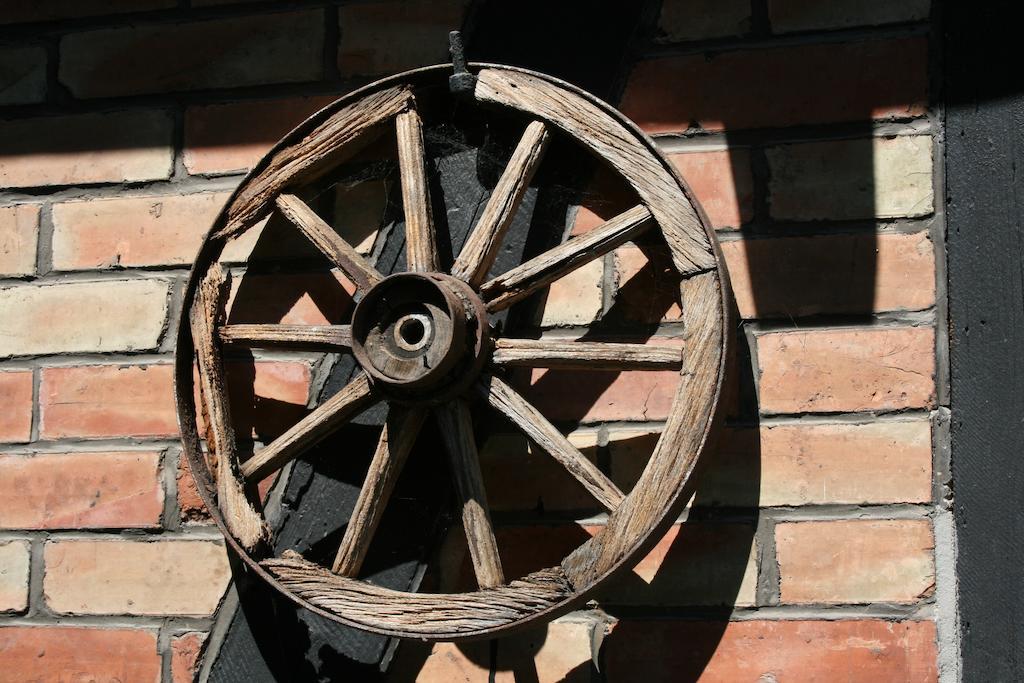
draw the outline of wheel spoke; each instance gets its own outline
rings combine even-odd
[[[607,510],[615,510],[624,499],[624,494],[588,459],[577,449],[531,404],[511,387],[496,377],[481,377],[476,386],[477,392],[535,442],[552,456],[596,498]]]
[[[222,326],[219,331],[220,338],[223,343],[255,348],[288,348],[306,350],[319,350],[334,351],[351,347],[351,330],[349,325],[303,325],[281,324],[234,324]]]
[[[257,453],[242,465],[242,474],[249,480],[259,481],[284,465],[302,452],[327,436],[359,412],[373,404],[378,399],[372,392],[366,375],[360,375],[284,433]]]
[[[426,176],[425,155],[421,120],[416,110],[409,110],[396,116],[396,129],[405,221],[408,270],[416,272],[429,272],[439,270],[437,250],[431,210],[431,205]]]
[[[368,471],[332,567],[333,571],[344,576],[356,577],[363,563],[371,541],[395,484],[420,431],[427,411],[419,407],[408,410],[392,409],[383,428]]]
[[[489,312],[501,310],[525,298],[538,289],[560,278],[639,235],[654,225],[650,211],[643,206],[638,205],[618,215],[597,227],[541,254],[495,278],[482,285],[481,294],[485,301]]]
[[[365,289],[380,281],[384,277],[371,265],[346,241],[305,203],[293,194],[282,194],[276,200],[277,206],[284,216],[298,228],[332,263],[342,270],[347,277],[361,289]]]
[[[555,368],[584,368],[588,370],[636,370],[679,369],[682,365],[682,351],[678,348],[627,343],[584,342],[570,340],[538,339],[497,339],[495,343],[495,350],[491,361],[498,365]]]
[[[504,578],[491,521],[480,469],[479,460],[468,405],[460,398],[435,408],[437,420],[450,458],[453,475],[462,504],[462,520],[476,577],[480,588],[492,588],[504,584]]]
[[[216,458],[216,475],[218,504],[223,514],[224,521],[235,538],[245,547],[251,549],[266,535],[263,521],[246,494],[243,480],[239,471],[236,442],[231,419],[222,357],[214,330],[224,308],[230,287],[229,281],[224,275],[219,265],[214,264],[198,286],[190,316],[190,325],[199,368],[199,376],[208,432],[208,446]]]
[[[549,139],[547,128],[542,122],[534,121],[528,125],[499,180],[479,220],[464,245],[452,269],[453,275],[475,286],[483,282],[495,259],[505,233],[540,161]]]

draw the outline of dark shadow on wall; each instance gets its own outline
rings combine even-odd
[[[759,506],[762,462],[756,371],[750,323],[809,326],[868,321],[875,305],[876,257],[872,107],[849,113],[837,137],[837,126],[803,126],[795,136],[742,114],[733,123],[730,110],[707,115],[723,122],[735,179],[751,178],[753,200],[738,233],[722,234],[726,243],[742,233],[746,249],[730,251],[740,293],[729,378],[721,403],[722,421],[694,479],[690,514],[663,552],[662,570],[652,575],[626,574],[594,596],[617,625],[606,635],[603,624],[592,625],[591,637],[601,645],[593,662],[577,665],[562,681],[695,681],[700,677],[725,634],[732,611],[779,600],[776,571],[764,568],[752,587],[749,565],[774,562]],[[612,102],[619,100],[638,47],[649,41],[659,4],[525,2],[508,4],[477,3],[466,28],[468,58],[523,66],[559,76]],[[240,609],[219,652],[210,680],[374,680],[411,681],[431,665],[429,645],[393,642],[331,623],[298,609],[239,571]],[[285,491],[279,545],[325,559],[336,548],[358,491],[382,416],[378,411],[296,463]],[[420,441],[421,462],[435,465],[402,478],[410,489],[378,537],[386,540],[368,573],[381,584],[404,588],[420,580],[438,538],[452,537],[447,480],[434,478],[446,465],[432,459],[440,445],[429,432]],[[444,147],[431,172],[433,197],[444,197],[445,213],[439,217],[456,253],[502,164],[473,154],[469,139],[464,149]],[[659,285],[661,255],[640,242],[648,263],[621,284],[617,296],[590,334],[597,339],[630,322],[635,333],[648,337],[677,301]],[[524,682],[548,680],[536,663],[553,627],[549,625],[493,641],[453,646],[480,670]],[[535,238],[537,226],[556,226],[571,202],[567,194],[543,192],[528,195],[504,258],[511,263],[546,246]],[[573,380],[576,403],[593,405],[616,378],[614,373],[589,373],[585,382],[561,372],[549,372],[534,383],[530,395],[542,397]],[[376,257],[383,271],[403,268],[402,216],[390,206],[382,221],[391,236]],[[266,311],[269,320],[285,314],[301,295],[328,306],[338,292],[320,294],[275,292]],[[290,239],[280,227],[270,226],[257,247],[255,257],[279,258]],[[846,198],[844,219],[821,225],[829,210],[805,212],[806,204],[826,203],[828,192]],[[817,186],[814,169],[843,166],[843,187]],[[343,360],[333,370],[323,393],[328,396],[349,380],[353,367]],[[809,250],[801,236],[837,232],[834,251]],[[550,552],[579,545],[588,535],[570,524]],[[770,74],[773,86],[784,92],[799,75],[782,69]],[[264,302],[255,277],[238,292]],[[490,140],[499,159],[516,138]],[[437,523],[413,530],[402,522],[417,516]],[[422,481],[432,481],[436,497],[424,499]],[[340,462],[337,452],[368,454]],[[543,566],[545,550],[537,549],[531,560]],[[297,244],[297,263],[311,257]],[[568,183],[568,178],[540,178],[553,184]],[[266,664],[259,674],[251,665],[258,660]]]
[[[774,103],[725,96],[723,109],[707,111],[704,101],[717,101],[697,87],[680,95],[697,101],[693,117],[721,122],[739,197],[752,188],[752,204],[738,233],[722,234],[726,240],[742,234],[746,249],[730,250],[743,309],[736,328],[730,374],[720,408],[723,421],[696,474],[690,515],[664,556],[663,573],[642,579],[636,574],[625,574],[595,597],[618,623],[603,639],[594,663],[572,670],[563,681],[697,681],[714,655],[735,607],[778,604],[778,579],[774,553],[770,553],[772,526],[763,522],[759,506],[762,462],[754,331],[799,323],[799,328],[869,322],[875,310],[878,248],[875,216],[886,209],[875,204],[875,112],[899,106],[916,95],[893,88],[889,100],[863,101],[836,117],[838,124],[805,124],[796,131],[782,130],[785,104],[761,122],[756,112],[759,105],[771,110]],[[480,3],[468,31],[470,59],[513,64],[559,76],[614,103],[621,97],[631,62],[652,34],[660,2],[634,5],[633,32],[627,45],[610,35],[606,21],[627,22],[602,3],[553,5],[530,1],[511,8],[502,3]],[[463,655],[491,674],[511,672],[515,681],[543,680],[534,660],[551,626],[520,636],[460,648]],[[655,321],[671,307],[671,299],[650,301],[651,279],[658,279],[658,254],[645,251],[649,263],[625,283],[601,322],[621,321],[639,306],[652,308],[644,316]],[[804,80],[807,64],[773,58],[781,48],[764,50],[769,69],[749,74],[751,90],[791,96]],[[576,380],[574,400],[592,404],[614,378]],[[567,373],[548,372],[531,387],[531,395],[540,396],[571,379]],[[765,5],[756,1],[754,33],[767,34]],[[744,585],[752,552],[761,570],[755,587]],[[697,536],[709,527],[719,534],[712,551],[702,548]],[[670,575],[671,568],[699,566],[683,579]],[[697,598],[682,585],[690,582],[705,594]],[[580,16],[589,16],[595,24],[577,28]],[[714,582],[703,583],[703,570],[716,576]],[[857,63],[840,65],[848,73],[857,71]],[[592,329],[595,336],[608,332],[599,324]],[[836,234],[828,243],[818,239],[821,234]],[[662,88],[678,91],[678,84],[662,83]],[[704,58],[715,60],[718,52],[710,49]],[[398,680],[413,679],[407,669]],[[646,295],[631,296],[632,287]],[[554,44],[550,52],[536,47]]]
[[[723,429],[701,463],[687,527],[739,530],[706,561],[715,577],[714,599],[693,607],[685,594],[673,595],[671,604],[656,604],[675,589],[674,579],[657,574],[647,580],[628,574],[599,597],[619,623],[604,640],[596,668],[584,664],[565,680],[645,681],[697,679],[714,653],[741,593],[754,540],[765,529],[758,504],[762,477],[754,349],[748,347],[751,318],[767,326],[798,321],[801,327],[868,320],[874,310],[878,243],[874,235],[875,196],[872,116],[877,109],[901,103],[897,98],[847,110],[838,125],[803,125],[794,133],[756,119],[757,102],[734,101],[721,111],[699,110],[700,117],[723,123],[737,184],[750,173],[754,200],[740,233],[751,241],[734,258],[746,322],[737,322],[729,384],[722,401]],[[527,1],[508,3],[481,0],[473,4],[465,29],[468,58],[522,66],[559,76],[613,103],[619,101],[634,60],[653,35],[660,2]],[[232,564],[241,607],[230,619],[210,681],[373,680],[394,656],[393,643],[319,619],[283,600],[236,562]],[[361,483],[382,416],[377,411],[335,440],[328,440],[296,464],[282,493],[281,545],[324,557],[337,545]],[[347,294],[316,261],[319,256],[287,226],[271,222],[255,248],[253,273],[238,286],[237,301],[251,304],[235,310],[247,322],[282,319],[301,300],[309,300],[331,321],[342,321]],[[393,541],[375,549],[367,570],[381,584],[408,585],[421,580],[431,544],[444,535],[447,482],[435,478],[445,467],[427,467],[438,447],[436,435],[426,434],[421,444],[423,470],[412,469],[402,482],[409,487],[379,536]],[[0,138],[0,155],[8,156],[165,145],[160,132],[102,138],[83,130],[67,130],[44,141],[19,134]],[[499,641],[460,646],[461,652],[484,669],[513,673],[515,681],[543,681],[534,663],[550,626]],[[431,191],[450,200],[445,228],[455,245],[463,238],[483,197],[478,187],[437,187]],[[241,434],[268,427],[265,416],[296,410],[293,405],[269,403],[252,392],[248,398],[239,393],[238,427]],[[652,265],[624,283],[607,318],[628,314],[656,274]],[[413,679],[430,652],[416,643],[400,645],[392,679]],[[757,92],[792,93],[805,73],[781,68],[758,75]],[[379,257],[391,268],[402,267],[402,226],[393,206],[380,219],[393,233]],[[846,199],[844,218],[822,225],[805,205],[822,200],[829,192]],[[686,564],[697,541],[684,531],[666,549],[666,567]],[[539,216],[555,216],[566,208],[567,196],[530,196],[524,206]],[[261,261],[267,275],[282,275],[273,263],[286,256],[300,274],[289,286],[260,284]],[[493,183],[494,169],[454,149],[446,162],[474,167],[481,188]],[[804,250],[801,234],[842,233],[831,252]],[[841,165],[845,169],[841,188],[815,185],[815,169]],[[604,377],[583,386],[580,402],[594,402],[614,377]],[[337,390],[353,369],[343,361],[335,365],[323,394]],[[698,636],[679,646],[677,621],[666,616],[701,625]],[[239,364],[232,381],[243,388],[255,386],[256,375]],[[753,34],[767,36],[763,0],[757,0]],[[533,389],[541,394],[568,378],[549,372]],[[777,599],[777,586],[759,585],[755,591],[762,604]],[[668,311],[672,301],[643,301],[651,317]],[[705,51],[707,60],[720,59],[730,51],[712,45]],[[438,496],[423,498],[416,484],[433,483]],[[532,254],[543,246],[523,239],[517,247]],[[788,199],[772,193],[773,183],[790,189]],[[697,89],[687,95],[702,101],[715,101]],[[338,458],[338,453],[365,453],[365,457]],[[393,167],[377,169],[393,182]],[[425,520],[422,526],[406,524],[409,519]],[[267,439],[279,425],[257,436]]]

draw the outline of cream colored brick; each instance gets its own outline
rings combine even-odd
[[[139,197],[63,202],[53,206],[53,267],[58,270],[67,270],[188,264],[192,262],[204,237],[230,194],[225,192]]]
[[[0,336],[0,357],[68,352],[98,352],[151,350],[157,347],[168,313],[169,283],[156,280],[132,280],[65,284],[41,286],[17,286],[0,290],[0,317],[4,322],[4,334]]]
[[[597,259],[554,282],[550,286],[541,317],[541,326],[584,325],[594,321],[600,315],[602,308],[602,292],[601,285],[603,274],[603,263],[601,259]]]
[[[0,276],[11,276],[28,275],[35,272],[40,208],[34,204],[8,207],[0,208]]]
[[[28,600],[29,566],[29,542],[16,540],[5,542],[0,542],[0,612],[21,612],[27,608]]]
[[[929,421],[923,420],[882,422],[858,425],[838,424],[761,426],[761,506],[844,503],[848,504],[925,503],[931,499],[931,433]]]
[[[698,496],[703,502],[739,507],[755,503],[763,507],[838,504],[877,505],[904,503],[929,503],[932,498],[932,451],[929,419],[914,418],[868,422],[860,424],[799,421],[776,425],[762,424],[757,428],[725,428],[703,457],[706,467],[701,471]],[[619,476],[646,463],[649,448],[639,458],[628,449],[618,449],[612,441],[613,473]]]
[[[771,176],[769,187],[771,216],[778,219],[801,220],[913,217],[928,215],[933,212],[932,163],[932,139],[928,136],[900,136],[892,138],[878,138],[805,143],[780,146],[766,150]]]
[[[115,540],[68,540],[47,543],[45,550],[44,594],[47,605],[56,612],[66,614],[190,615],[201,617],[212,615],[228,584],[230,574],[225,548],[221,542],[181,540],[148,542]]]
[[[776,527],[777,554],[780,573],[782,603],[841,603],[914,602],[930,596],[934,589],[934,542],[930,520],[845,520],[837,521],[782,523]]]
[[[504,653],[499,649],[495,683],[516,683],[523,679],[519,673],[527,657],[532,661],[539,681],[559,681],[565,683],[587,683],[592,680],[590,663],[593,659],[591,632],[594,626],[591,622],[575,620],[570,618],[552,622],[544,629],[536,629],[514,638]]]

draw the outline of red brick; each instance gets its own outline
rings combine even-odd
[[[199,632],[193,632],[174,637],[171,642],[171,671],[172,683],[193,683],[200,661],[199,659],[207,634]]]
[[[231,297],[228,303],[228,322],[233,323],[279,323],[313,325],[347,323],[354,303],[355,286],[338,271],[323,272],[262,275],[246,274],[233,280]]]
[[[227,88],[277,83],[314,81],[321,77],[323,64],[324,12],[314,11],[245,16],[191,23],[140,25],[69,34],[62,38],[59,78],[76,97],[87,98],[214,88]]]
[[[661,6],[658,22],[658,31],[654,41],[661,43],[669,43],[739,35],[749,31],[751,22],[751,4],[745,0],[665,0]]]
[[[450,60],[447,50],[447,33],[463,24],[463,15],[467,0],[418,0],[397,2],[393,0],[385,2],[346,4],[339,8],[340,45],[338,55],[338,67],[344,77],[359,75],[384,75],[432,64],[444,63]]]
[[[531,443],[523,435],[508,433],[489,433],[480,449],[481,468],[485,483],[493,483],[487,490],[489,507],[494,511],[555,510],[598,510],[599,506],[591,495],[551,456]],[[594,459],[597,445],[597,433],[593,431],[580,431],[568,434],[570,441],[589,458]]]
[[[0,208],[0,276],[16,276],[33,274],[35,270],[40,210],[38,205],[21,205]]]
[[[581,422],[662,420],[666,418],[679,385],[679,372],[674,370],[662,371],[637,370],[620,372],[534,369],[527,385],[522,379],[514,383],[532,403],[550,419]],[[672,346],[679,345],[679,340],[659,339],[649,342]]]
[[[160,454],[153,452],[111,452],[107,453],[77,453],[41,454],[34,456],[0,455],[0,497],[9,502],[0,509],[0,527],[26,529],[159,527],[164,495],[158,477]]]
[[[177,0],[46,0],[46,2],[4,2],[4,10],[0,17],[0,24],[51,21],[74,18],[125,13],[130,13],[177,7]]]
[[[256,363],[234,362],[227,365],[229,397],[234,425],[240,439],[250,434],[266,442],[282,433],[305,415],[311,378],[310,366],[304,362],[262,361]]]
[[[491,656],[489,642],[452,643],[439,642],[430,646],[424,645],[399,647],[389,673],[395,680],[412,681],[419,683],[475,683],[479,681],[488,681],[491,671]]]
[[[41,186],[128,182],[167,179],[173,169],[171,118],[163,111],[125,111],[13,120],[0,122],[0,185],[11,188]]]
[[[566,556],[593,536],[600,527],[568,523],[542,525],[499,526],[495,528],[495,535],[506,581],[522,577],[532,572],[557,565]],[[442,592],[476,590],[476,583],[472,566],[461,526],[457,525],[450,530],[445,549],[440,556],[442,560],[438,580]]]
[[[931,595],[935,584],[933,551],[934,543],[930,520],[852,520],[816,522],[781,523],[776,526],[777,555],[780,573],[781,598],[783,603],[840,603],[915,602]]]
[[[155,632],[123,629],[81,628],[57,626],[7,626],[0,629],[0,652],[3,652],[4,674],[11,681],[23,681],[35,683],[68,683],[82,681],[101,683],[158,683],[161,675],[161,658],[157,651]]]
[[[121,198],[63,202],[53,205],[53,267],[57,270],[124,268],[192,264],[205,235],[230,195],[225,191],[193,194]]]
[[[927,102],[927,44],[923,38],[800,46],[657,58],[639,62],[631,74],[622,103],[624,113],[650,133],[686,131],[694,124],[707,130],[756,128],[924,115]]]
[[[769,19],[774,33],[808,30],[840,28],[924,20],[928,18],[930,9],[930,0],[901,0],[894,2],[887,0],[832,0],[828,2],[819,2],[815,0],[768,0]]]
[[[13,443],[26,442],[31,439],[32,414],[33,410],[33,391],[32,372],[27,371],[0,372],[0,401],[4,406],[4,410],[0,412],[0,441]]]
[[[177,476],[177,496],[180,520],[187,523],[208,523],[212,521],[208,510],[200,495],[196,482],[190,471],[184,455],[182,455],[178,465]]]
[[[648,554],[636,564],[631,572],[601,591],[601,603],[619,605],[656,605],[667,606],[722,605],[751,606],[756,600],[757,566],[753,527],[735,524],[705,524],[689,522],[681,525],[673,525]]]
[[[171,438],[178,434],[173,397],[173,367],[165,364],[114,366],[53,367],[43,369],[40,394],[41,432],[43,438],[99,438],[125,436]],[[240,361],[228,363],[228,378],[232,415],[241,434],[252,433],[259,425],[261,432],[278,433],[296,421],[305,411],[310,375],[309,365],[302,362],[262,361],[255,364]]]
[[[23,612],[27,609],[28,601],[30,566],[30,547],[28,541],[20,540],[0,540],[0,614],[11,612]],[[11,499],[5,496],[6,502]]]
[[[211,514],[200,494],[196,480],[193,476],[187,462],[187,456],[181,454],[178,464],[176,478],[178,510],[180,521],[187,524],[209,525],[213,523]],[[261,500],[266,501],[270,489],[277,480],[277,471],[263,479],[257,486],[257,491]]]
[[[40,402],[41,437],[46,439],[63,438],[88,438],[126,436],[149,437],[174,437],[177,432],[172,386],[173,368],[169,364],[145,365],[62,367],[43,368],[41,377]]]
[[[169,310],[170,286],[167,281],[155,279],[134,279],[52,284],[42,286],[24,285],[0,290],[0,317],[6,321],[4,334],[0,339],[0,357],[72,352],[140,351],[156,349],[163,334]]]
[[[46,542],[45,550],[46,569],[43,588],[47,605],[59,614],[189,615],[203,617],[211,615],[216,608],[230,579],[230,573],[225,548],[221,542],[188,540],[146,541],[77,539]]]
[[[753,218],[753,183],[750,164],[749,151],[745,149],[731,149],[728,150],[669,154],[669,159],[675,166],[693,191],[695,197],[707,214],[712,226],[717,229],[739,227]]]
[[[230,103],[190,107],[185,113],[185,137],[184,164],[191,174],[216,174],[248,170],[284,135],[315,112],[334,101],[335,96],[320,96]]]
[[[34,46],[11,46],[0,48],[0,105],[24,104],[42,102],[46,97],[46,83],[47,55],[44,47]]]
[[[928,309],[935,304],[935,259],[934,246],[927,233],[910,234],[848,235],[754,239],[727,241],[721,244],[740,315],[745,318],[791,318],[818,314],[867,313],[886,311],[914,311]]]
[[[593,655],[591,632],[594,624],[586,621],[559,620],[540,628],[534,628],[497,641],[492,674],[492,663],[490,643],[486,641],[454,644],[450,643],[436,643],[424,660],[413,648],[399,648],[396,661],[391,670],[395,680],[414,680],[418,683],[477,683],[483,681],[498,683],[515,683],[527,680],[566,683],[590,683]]]
[[[756,337],[760,377],[759,387],[760,409],[766,413],[846,412],[931,407],[934,403],[934,331],[929,327],[907,327],[901,328],[829,329],[767,333]]]
[[[612,682],[641,681],[655,683],[684,680],[705,683],[735,683],[740,681],[799,681],[806,683],[877,683],[881,681],[899,681],[909,683],[933,683],[937,680],[935,630],[933,622],[866,620],[811,621],[806,620],[717,622],[659,620],[619,622],[604,643],[607,679]]]
[[[531,572],[559,564],[562,559],[593,536],[599,527],[574,524],[499,527],[495,530],[499,551],[506,577],[522,577]],[[472,566],[466,561],[463,565],[463,577],[467,584],[474,581]]]

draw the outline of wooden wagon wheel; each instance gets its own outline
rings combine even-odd
[[[536,73],[497,65],[474,65],[473,106],[502,108],[524,118],[522,137],[454,264],[440,263],[426,178],[423,137],[416,96],[426,88],[445,89],[451,67],[429,67],[377,82],[335,102],[288,135],[241,184],[218,219],[198,257],[185,297],[176,356],[178,414],[189,464],[210,509],[234,549],[258,575],[299,604],[340,622],[382,634],[433,640],[454,640],[493,635],[568,611],[610,575],[649,548],[686,503],[683,491],[702,449],[714,413],[723,374],[726,285],[712,232],[687,188],[648,138],[609,106],[563,82]],[[497,338],[489,317],[645,232],[664,240],[679,278],[685,331],[683,348],[607,342]],[[609,513],[604,527],[555,566],[520,577],[505,576],[490,520],[467,400],[488,404],[566,468]],[[502,377],[509,366],[622,370],[679,368],[679,387],[663,432],[637,484],[627,495]],[[478,591],[448,594],[412,593],[382,588],[359,579],[360,568],[389,495],[423,423],[433,414],[448,451]],[[391,408],[333,566],[321,566],[290,552],[273,557],[253,486],[368,407],[384,401]],[[272,212],[279,212],[356,285],[358,302],[349,326],[223,325],[227,286],[217,259],[226,241],[255,225]],[[489,279],[488,274],[509,224],[551,137],[557,135],[588,148],[632,187],[640,203],[603,224]],[[222,345],[351,351],[363,370],[346,386],[243,463],[239,461],[225,390]],[[397,135],[409,271],[385,277],[296,195],[336,166],[372,132],[390,129]],[[195,416],[193,372],[197,361],[210,456],[203,456]]]

